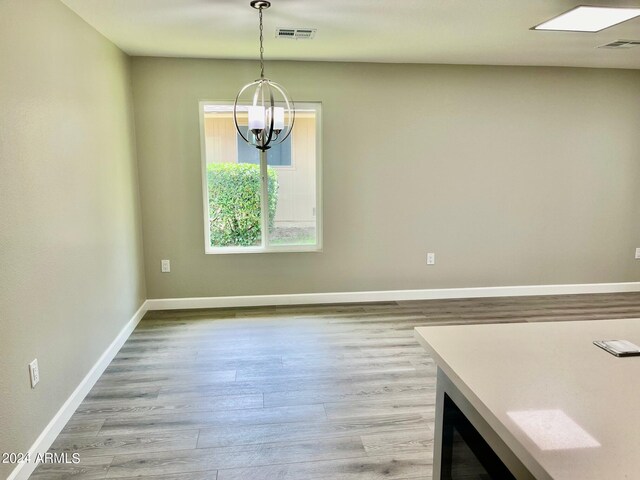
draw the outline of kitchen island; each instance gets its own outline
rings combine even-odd
[[[626,339],[640,346],[640,319],[416,327],[416,337],[434,359],[438,367],[433,479],[495,478],[500,479],[612,480],[640,478],[640,357],[616,357],[593,345],[594,340]]]

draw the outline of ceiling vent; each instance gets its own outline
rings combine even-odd
[[[632,48],[640,45],[640,41],[626,40],[619,40],[603,45],[602,45],[597,48],[618,49],[623,49]]]
[[[284,38],[297,40],[306,39],[313,39],[316,33],[316,29],[306,28],[276,28],[276,38]]]

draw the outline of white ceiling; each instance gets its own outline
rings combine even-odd
[[[640,18],[594,33],[531,31],[531,27],[580,4],[578,0],[272,0],[272,7],[264,12],[266,59],[416,63],[576,66],[640,69],[640,47],[616,50],[594,48],[619,39],[640,40]],[[258,12],[249,6],[249,0],[61,0],[127,53],[136,56],[163,56],[238,59],[253,59],[257,57]],[[310,40],[275,39],[276,27],[317,28],[316,39]],[[595,4],[603,6],[640,6],[640,0],[602,0]]]

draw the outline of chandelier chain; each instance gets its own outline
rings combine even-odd
[[[260,54],[260,64],[261,72],[260,77],[264,79],[264,60],[263,55],[264,57],[263,36],[263,8],[262,5],[259,9],[259,32]]]

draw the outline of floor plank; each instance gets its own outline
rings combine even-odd
[[[106,455],[111,456],[136,453],[140,455],[144,453],[196,449],[200,430],[193,430],[155,434],[157,435],[136,436],[132,435],[126,436],[68,436],[60,435],[49,450],[55,453],[79,453],[83,458],[98,455]]]
[[[185,401],[178,398],[174,402],[166,401],[159,403],[154,399],[123,399],[109,400],[100,402],[94,401],[83,403],[76,411],[76,418],[87,418],[91,416],[123,418],[127,416],[138,416],[144,414],[173,414],[177,412],[198,412],[207,411],[240,410],[251,408],[260,408],[264,406],[263,394],[257,393],[248,395],[210,396],[203,400],[195,398],[190,401]],[[270,405],[274,407],[283,405]]]
[[[192,450],[170,451],[148,454],[121,455],[114,458],[108,471],[107,478],[111,478],[168,473],[185,473],[227,468],[265,467],[271,465],[294,463],[301,458],[311,461],[351,458],[361,458],[366,454],[361,440],[358,436],[307,440],[291,443],[270,443],[212,448],[201,448]]]
[[[363,435],[361,437],[365,450],[368,455],[393,454],[420,452],[426,449],[431,450],[433,441],[433,428],[429,428],[409,429],[387,433],[379,433]]]
[[[201,429],[198,441],[198,448],[268,443],[279,441],[297,442],[323,438],[374,434],[379,433],[402,431],[409,429],[429,429],[430,422],[418,414],[389,414],[373,417],[362,417],[318,423],[301,422],[297,423],[280,423],[256,425],[220,426],[208,429]]]
[[[32,480],[100,480],[106,478],[109,467],[114,457],[112,456],[86,456],[80,455],[80,463],[76,464],[70,463],[46,463],[40,464],[30,478]]]
[[[122,477],[118,480],[217,480],[217,470],[212,471],[208,471],[194,472],[165,475],[147,475],[131,477]]]
[[[431,478],[431,471],[432,459],[431,452],[426,449],[422,452],[390,456],[368,457],[327,461],[291,463],[260,467],[229,469],[223,469],[218,472],[218,480],[274,480],[327,480],[400,480],[415,479],[426,480]]]
[[[338,402],[345,404],[352,402],[357,403],[368,399],[373,400],[382,398],[387,400],[414,394],[421,398],[429,398],[435,392],[435,382],[419,384],[418,383],[390,384],[359,388],[355,386],[338,390],[322,388],[310,388],[302,390],[290,390],[274,392],[268,392],[264,394],[264,406],[276,406],[308,404],[314,401],[322,402],[326,404]]]
[[[326,422],[326,414],[322,404],[311,405],[276,407],[253,409],[206,412],[177,412],[171,415],[143,414],[136,417],[131,416],[124,419],[116,418],[106,418],[98,434],[100,436],[122,434],[139,434],[163,431],[201,429],[221,425],[235,425],[275,423],[312,422]]]

